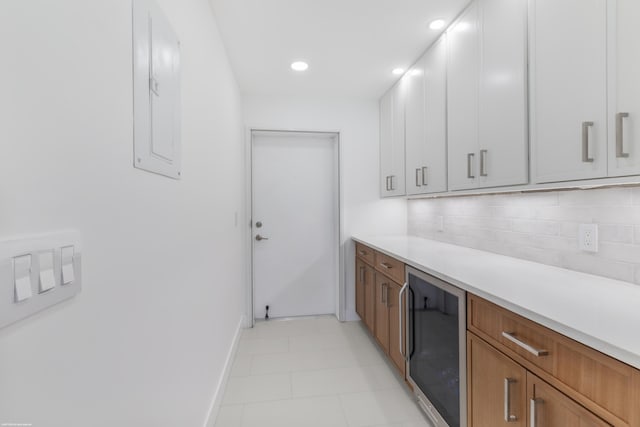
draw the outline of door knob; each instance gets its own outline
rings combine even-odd
[[[257,235],[256,235],[255,239],[256,241],[269,240],[268,238],[264,237],[259,234]]]

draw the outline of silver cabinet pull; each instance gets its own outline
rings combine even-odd
[[[427,186],[428,184],[428,167],[422,167],[422,185]]]
[[[511,397],[510,399],[511,394],[510,390],[511,388],[511,384],[518,382],[514,379],[510,378],[504,378],[504,418],[506,422],[512,422],[517,421],[517,417],[511,413]]]
[[[484,149],[486,150],[480,150],[480,176],[485,177],[489,176],[486,170],[486,162],[488,151],[488,150]]]
[[[387,304],[387,298],[386,291],[388,286],[389,285],[385,283],[381,285],[381,304]]]
[[[256,235],[255,239],[256,241],[269,240],[269,238],[261,236],[259,233],[258,235]]]
[[[389,294],[390,286],[387,286],[386,289],[386,305],[387,307],[391,307],[392,305],[391,299],[389,298]]]
[[[366,256],[367,252],[366,254],[366,251],[360,250],[359,253],[359,255],[364,256]]]
[[[391,187],[390,189],[390,176],[387,176],[386,179],[386,191],[390,191]]]
[[[365,281],[365,269],[362,265],[360,268],[360,281],[363,285]]]
[[[595,161],[593,158],[589,157],[589,128],[592,128],[594,126],[594,122],[588,121],[582,123],[582,161],[590,163]]]
[[[402,329],[404,317],[403,316],[403,312],[404,306],[402,302],[402,295],[406,290],[408,286],[408,282],[403,285],[398,295],[399,313],[399,347],[400,353],[405,361],[407,360],[405,350],[403,344],[403,329]]]
[[[623,119],[629,117],[629,113],[623,112],[616,114],[616,158],[628,158],[629,154],[624,152],[624,148],[623,143],[624,143],[623,130]]]
[[[391,175],[390,178],[390,190],[393,191],[396,189],[394,183],[395,179],[395,175]]]
[[[530,400],[530,426],[528,427],[537,427],[537,404],[545,403],[542,399],[538,398],[534,398]]]
[[[388,270],[393,268],[393,266],[387,263],[383,262],[381,262],[380,265],[384,268]]]
[[[416,169],[415,182],[416,187],[421,187],[422,184],[421,183],[420,174],[421,170],[422,169],[418,168]]]
[[[522,341],[516,337],[514,332],[507,332],[503,331],[502,336],[520,347],[530,353],[537,357],[546,356],[550,353],[546,350],[537,349],[530,345]]]
[[[476,178],[475,177],[475,175],[472,175],[472,163],[475,156],[475,153],[468,153],[467,156],[467,178],[472,179]]]

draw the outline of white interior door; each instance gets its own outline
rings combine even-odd
[[[256,319],[264,318],[269,305],[269,318],[336,313],[336,298],[338,286],[339,217],[338,154],[337,135],[287,132],[253,132],[252,137],[252,218],[254,315]]]

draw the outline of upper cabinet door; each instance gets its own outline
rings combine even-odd
[[[406,187],[408,195],[426,194],[447,191],[446,146],[446,41],[444,35],[426,53],[406,75],[406,86],[405,132],[406,144]]]
[[[607,0],[531,0],[530,20],[531,128],[534,182],[540,183],[606,177],[607,170]]]
[[[481,53],[479,127],[479,174],[480,187],[491,187],[524,184],[528,182],[528,164],[529,160],[527,102],[527,0],[480,0]]]
[[[640,38],[640,2],[636,0],[617,0],[617,10],[612,11],[611,15],[615,16],[616,30],[616,36],[609,45],[610,51],[615,53],[615,60],[610,57],[610,73],[615,87],[610,86],[609,93],[611,99],[609,115],[609,176],[640,175],[640,55],[638,51],[638,42]]]
[[[404,78],[382,97],[380,104],[380,165],[381,197],[401,196],[406,194],[405,188],[405,93],[406,79]]]
[[[447,63],[448,127],[448,181],[450,190],[459,190],[476,188],[478,184],[478,131],[479,57],[480,53],[479,42],[478,3],[474,2],[469,6],[455,23],[447,30],[448,59]]]

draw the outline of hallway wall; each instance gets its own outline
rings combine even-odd
[[[226,358],[244,309],[243,230],[235,220],[244,216],[243,132],[240,96],[208,0],[157,0],[182,42],[182,108],[183,180],[176,181],[133,168],[131,0],[66,0],[3,0],[0,4],[0,49],[3,55],[0,78],[0,239],[72,228],[82,231],[84,289],[78,297],[0,331],[0,423],[30,423],[37,427],[203,426]]]

